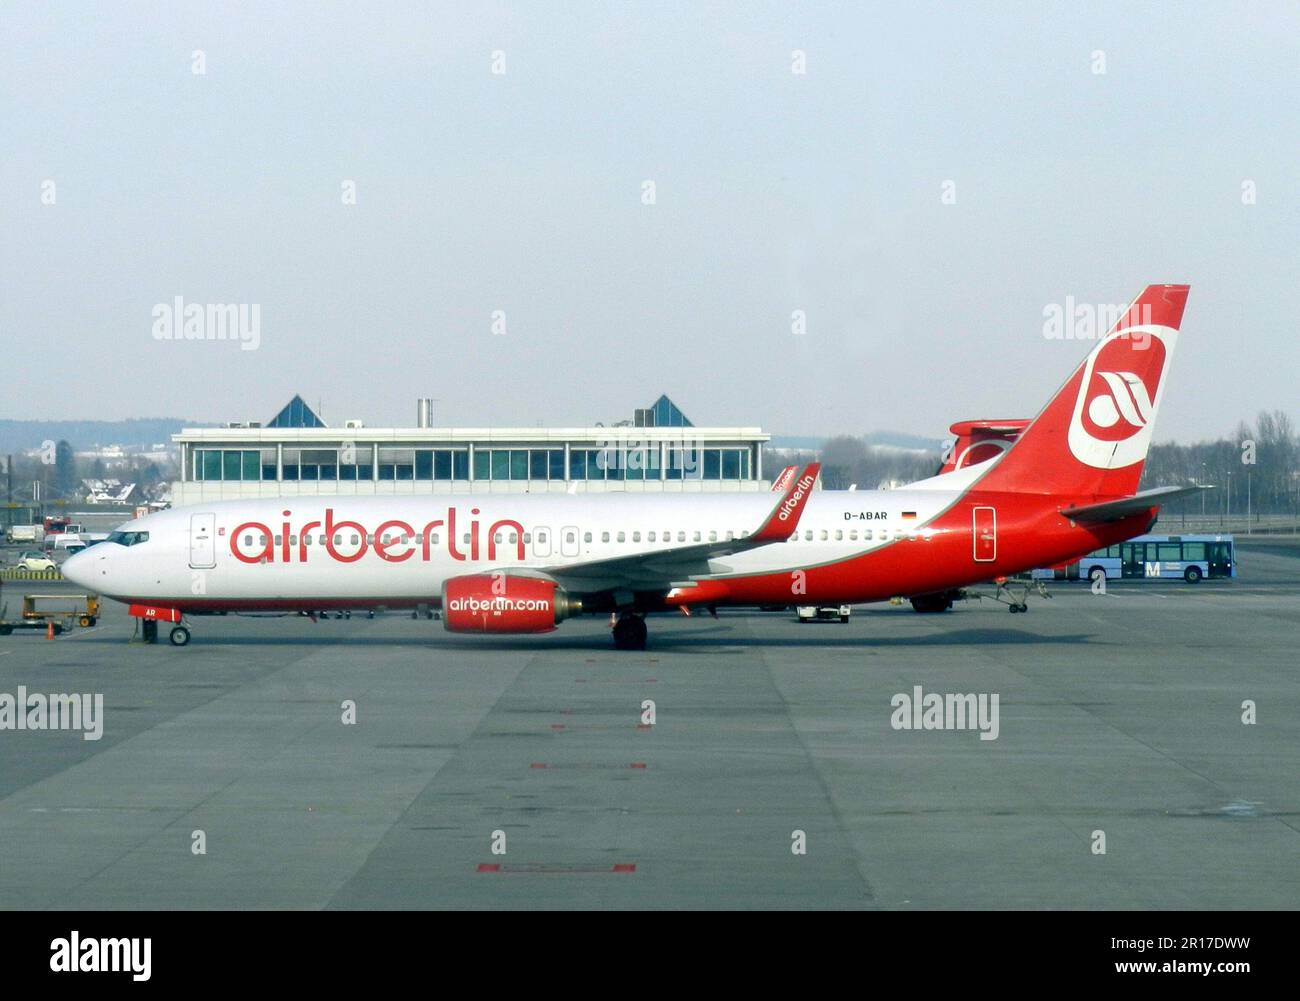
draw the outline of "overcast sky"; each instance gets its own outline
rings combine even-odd
[[[1044,337],[1044,310],[1052,303],[1126,304],[1148,281],[1193,285],[1157,438],[1187,441],[1226,433],[1264,407],[1299,411],[1300,7],[1294,4],[983,4],[979,5],[595,4],[39,4],[0,6],[0,341],[3,360],[0,417],[267,419],[296,391],[334,423],[414,424],[416,396],[434,396],[439,425],[608,424],[667,392],[697,424],[756,424],[781,435],[894,429],[939,437],[956,418],[1034,415],[1089,347]],[[261,323],[257,351],[228,342],[156,340],[154,306],[184,302],[257,304]],[[794,311],[806,314],[806,334],[791,332]],[[493,311],[504,312],[505,334],[492,333]]]

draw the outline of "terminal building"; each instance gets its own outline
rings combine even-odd
[[[763,446],[770,438],[757,427],[695,427],[669,398],[663,395],[650,407],[636,410],[634,419],[609,426],[570,428],[433,428],[431,399],[418,400],[415,428],[366,428],[360,420],[347,420],[343,427],[330,427],[297,395],[273,419],[214,428],[186,428],[172,437],[179,449],[181,479],[173,484],[172,503],[178,506],[221,500],[300,495],[393,495],[591,491],[764,491]]]

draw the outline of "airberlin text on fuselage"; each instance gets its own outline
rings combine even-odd
[[[446,550],[454,560],[480,560],[480,521],[470,520],[468,533],[469,553],[463,553],[457,546],[457,508],[449,507],[444,518],[431,520],[419,528],[399,519],[386,520],[371,530],[354,520],[335,521],[332,507],[325,510],[324,521],[309,521],[296,528],[286,519],[276,531],[261,522],[252,521],[239,524],[230,534],[230,551],[235,558],[247,564],[305,562],[310,551],[322,551],[336,562],[349,563],[359,561],[371,547],[377,556],[388,562],[400,563],[418,555],[423,562],[431,561],[434,530],[446,528]],[[518,560],[525,560],[524,529],[518,521],[500,518],[487,531],[487,560],[497,559],[497,533],[507,529],[513,533],[513,542]],[[309,545],[308,539],[318,528],[324,537],[324,546]],[[336,532],[345,541],[341,547],[335,543]],[[293,512],[285,510],[281,516],[288,520]],[[476,517],[481,511],[473,507],[469,514]],[[351,535],[358,539],[355,547],[349,544]],[[251,536],[251,544],[243,540]]]

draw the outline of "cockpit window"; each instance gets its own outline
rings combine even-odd
[[[123,546],[131,546],[147,542],[149,538],[149,533],[140,531],[130,532],[117,531],[110,533],[106,541],[119,544]]]

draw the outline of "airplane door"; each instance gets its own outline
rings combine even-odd
[[[550,536],[551,533],[549,527],[541,526],[536,528],[533,535],[534,541],[534,555],[539,558],[545,558],[550,556],[552,551]]]
[[[215,514],[211,513],[190,515],[190,567],[198,569],[210,569],[215,567]]]
[[[972,512],[973,520],[973,557],[975,562],[993,562],[996,558],[996,510],[991,507],[975,507]]]
[[[566,557],[577,557],[579,554],[578,531],[577,527],[573,526],[567,526],[561,529],[561,554]]]

